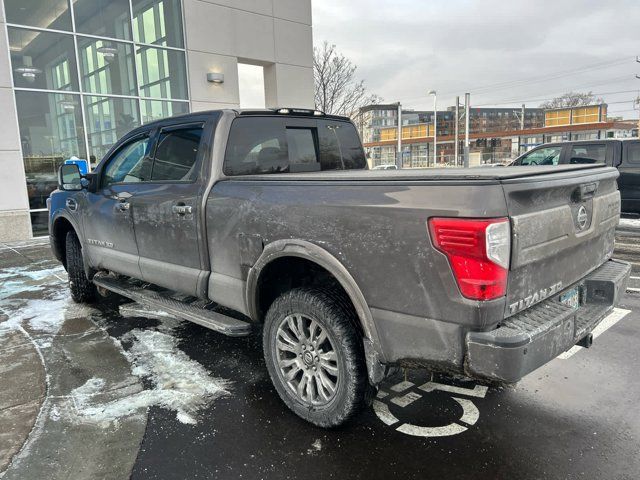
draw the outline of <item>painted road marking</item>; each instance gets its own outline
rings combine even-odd
[[[612,312],[600,322],[596,328],[592,332],[594,338],[596,338],[620,321],[624,317],[631,312],[630,310],[618,308],[614,308]],[[558,356],[561,359],[568,359],[585,347],[575,345],[569,350]]]
[[[389,388],[394,391],[397,392],[402,392],[414,386],[414,383],[405,380]]]
[[[630,279],[639,280],[640,280],[640,277],[638,276],[630,276]]]
[[[488,390],[488,387],[479,385],[475,385],[473,389],[464,388],[448,385],[441,384],[436,382],[428,382],[417,388],[427,392],[431,392],[435,390],[439,390],[447,392],[452,393],[480,398],[484,398]]]
[[[640,288],[629,287],[628,286],[626,290],[632,292],[640,292]]]
[[[391,399],[391,402],[403,408],[423,397],[421,395],[412,391],[400,397],[395,397]]]
[[[454,435],[464,432],[471,426],[475,425],[479,418],[479,410],[470,399],[454,397],[450,397],[461,406],[463,412],[461,417],[448,425],[436,427],[430,427],[420,426],[409,423],[403,423],[389,410],[389,404],[385,403],[390,397],[390,402],[402,408],[424,397],[415,391],[410,391],[404,395],[395,397],[381,390],[377,396],[385,401],[373,400],[373,409],[378,418],[386,425],[391,426],[401,423],[395,430],[408,435],[423,437],[441,437]],[[472,388],[465,388],[442,384],[435,382],[428,382],[418,388],[428,393],[438,390],[451,393],[480,398],[484,398],[487,392],[487,387],[476,385]],[[397,392],[403,392],[415,384],[405,381],[390,387]]]
[[[390,394],[382,390],[379,390],[376,395],[377,398],[382,399],[389,395]]]

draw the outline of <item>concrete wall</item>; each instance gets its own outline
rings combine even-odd
[[[0,111],[3,115],[0,133],[0,242],[22,240],[31,238],[31,228],[25,175],[24,171],[14,95],[12,89],[12,77],[7,42],[7,33],[4,12],[4,2],[0,2]]]
[[[239,107],[238,62],[264,66],[264,75],[266,107],[290,106],[313,109],[312,30],[311,0],[184,0],[184,9],[187,56],[192,111],[211,109]],[[225,79],[223,84],[207,83],[206,72],[224,73]]]

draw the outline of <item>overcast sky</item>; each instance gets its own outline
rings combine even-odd
[[[632,100],[639,94],[640,82],[634,75],[640,73],[640,64],[635,62],[635,56],[640,54],[640,0],[421,0],[313,0],[314,44],[319,45],[325,40],[334,44],[358,66],[358,73],[372,92],[391,102],[400,101],[409,108],[431,108],[432,102],[425,93],[432,89],[438,90],[438,103],[443,107],[452,105],[457,94],[472,93],[472,105],[512,103],[538,104],[535,100],[549,98],[569,90],[593,91],[602,95],[610,104],[610,113],[618,112],[628,118],[635,118]]]
[[[454,104],[456,94],[462,96],[466,90],[472,93],[472,106],[496,105],[501,106],[526,104],[532,106],[569,90],[592,91],[609,102],[609,113],[637,119],[632,102],[640,90],[640,80],[634,77],[640,73],[640,64],[635,62],[635,56],[640,54],[640,0],[378,0],[313,0],[314,45],[320,45],[325,40],[334,44],[358,66],[358,77],[364,79],[369,90],[379,95],[387,102],[401,101],[405,107],[419,109],[432,108],[432,100],[426,94],[431,89],[437,90],[439,107],[443,109]],[[257,79],[255,71],[245,74],[244,104],[264,102],[254,87]]]

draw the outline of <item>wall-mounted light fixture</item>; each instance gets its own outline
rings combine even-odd
[[[208,72],[206,76],[208,82],[217,84],[221,84],[224,83],[224,74],[222,73],[212,72]]]
[[[111,63],[116,58],[118,53],[118,49],[114,47],[107,46],[103,46],[98,48],[97,47],[96,51],[101,54],[108,63]]]

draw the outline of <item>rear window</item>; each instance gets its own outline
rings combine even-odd
[[[231,175],[267,174],[352,169],[366,169],[366,161],[358,135],[353,125],[347,122],[324,120],[296,122],[286,118],[275,118],[256,117],[235,119],[231,128],[224,163],[224,174]]]
[[[602,144],[598,144],[594,145],[574,145],[571,150],[569,161],[570,164],[582,164],[605,163],[606,157],[606,145]]]

